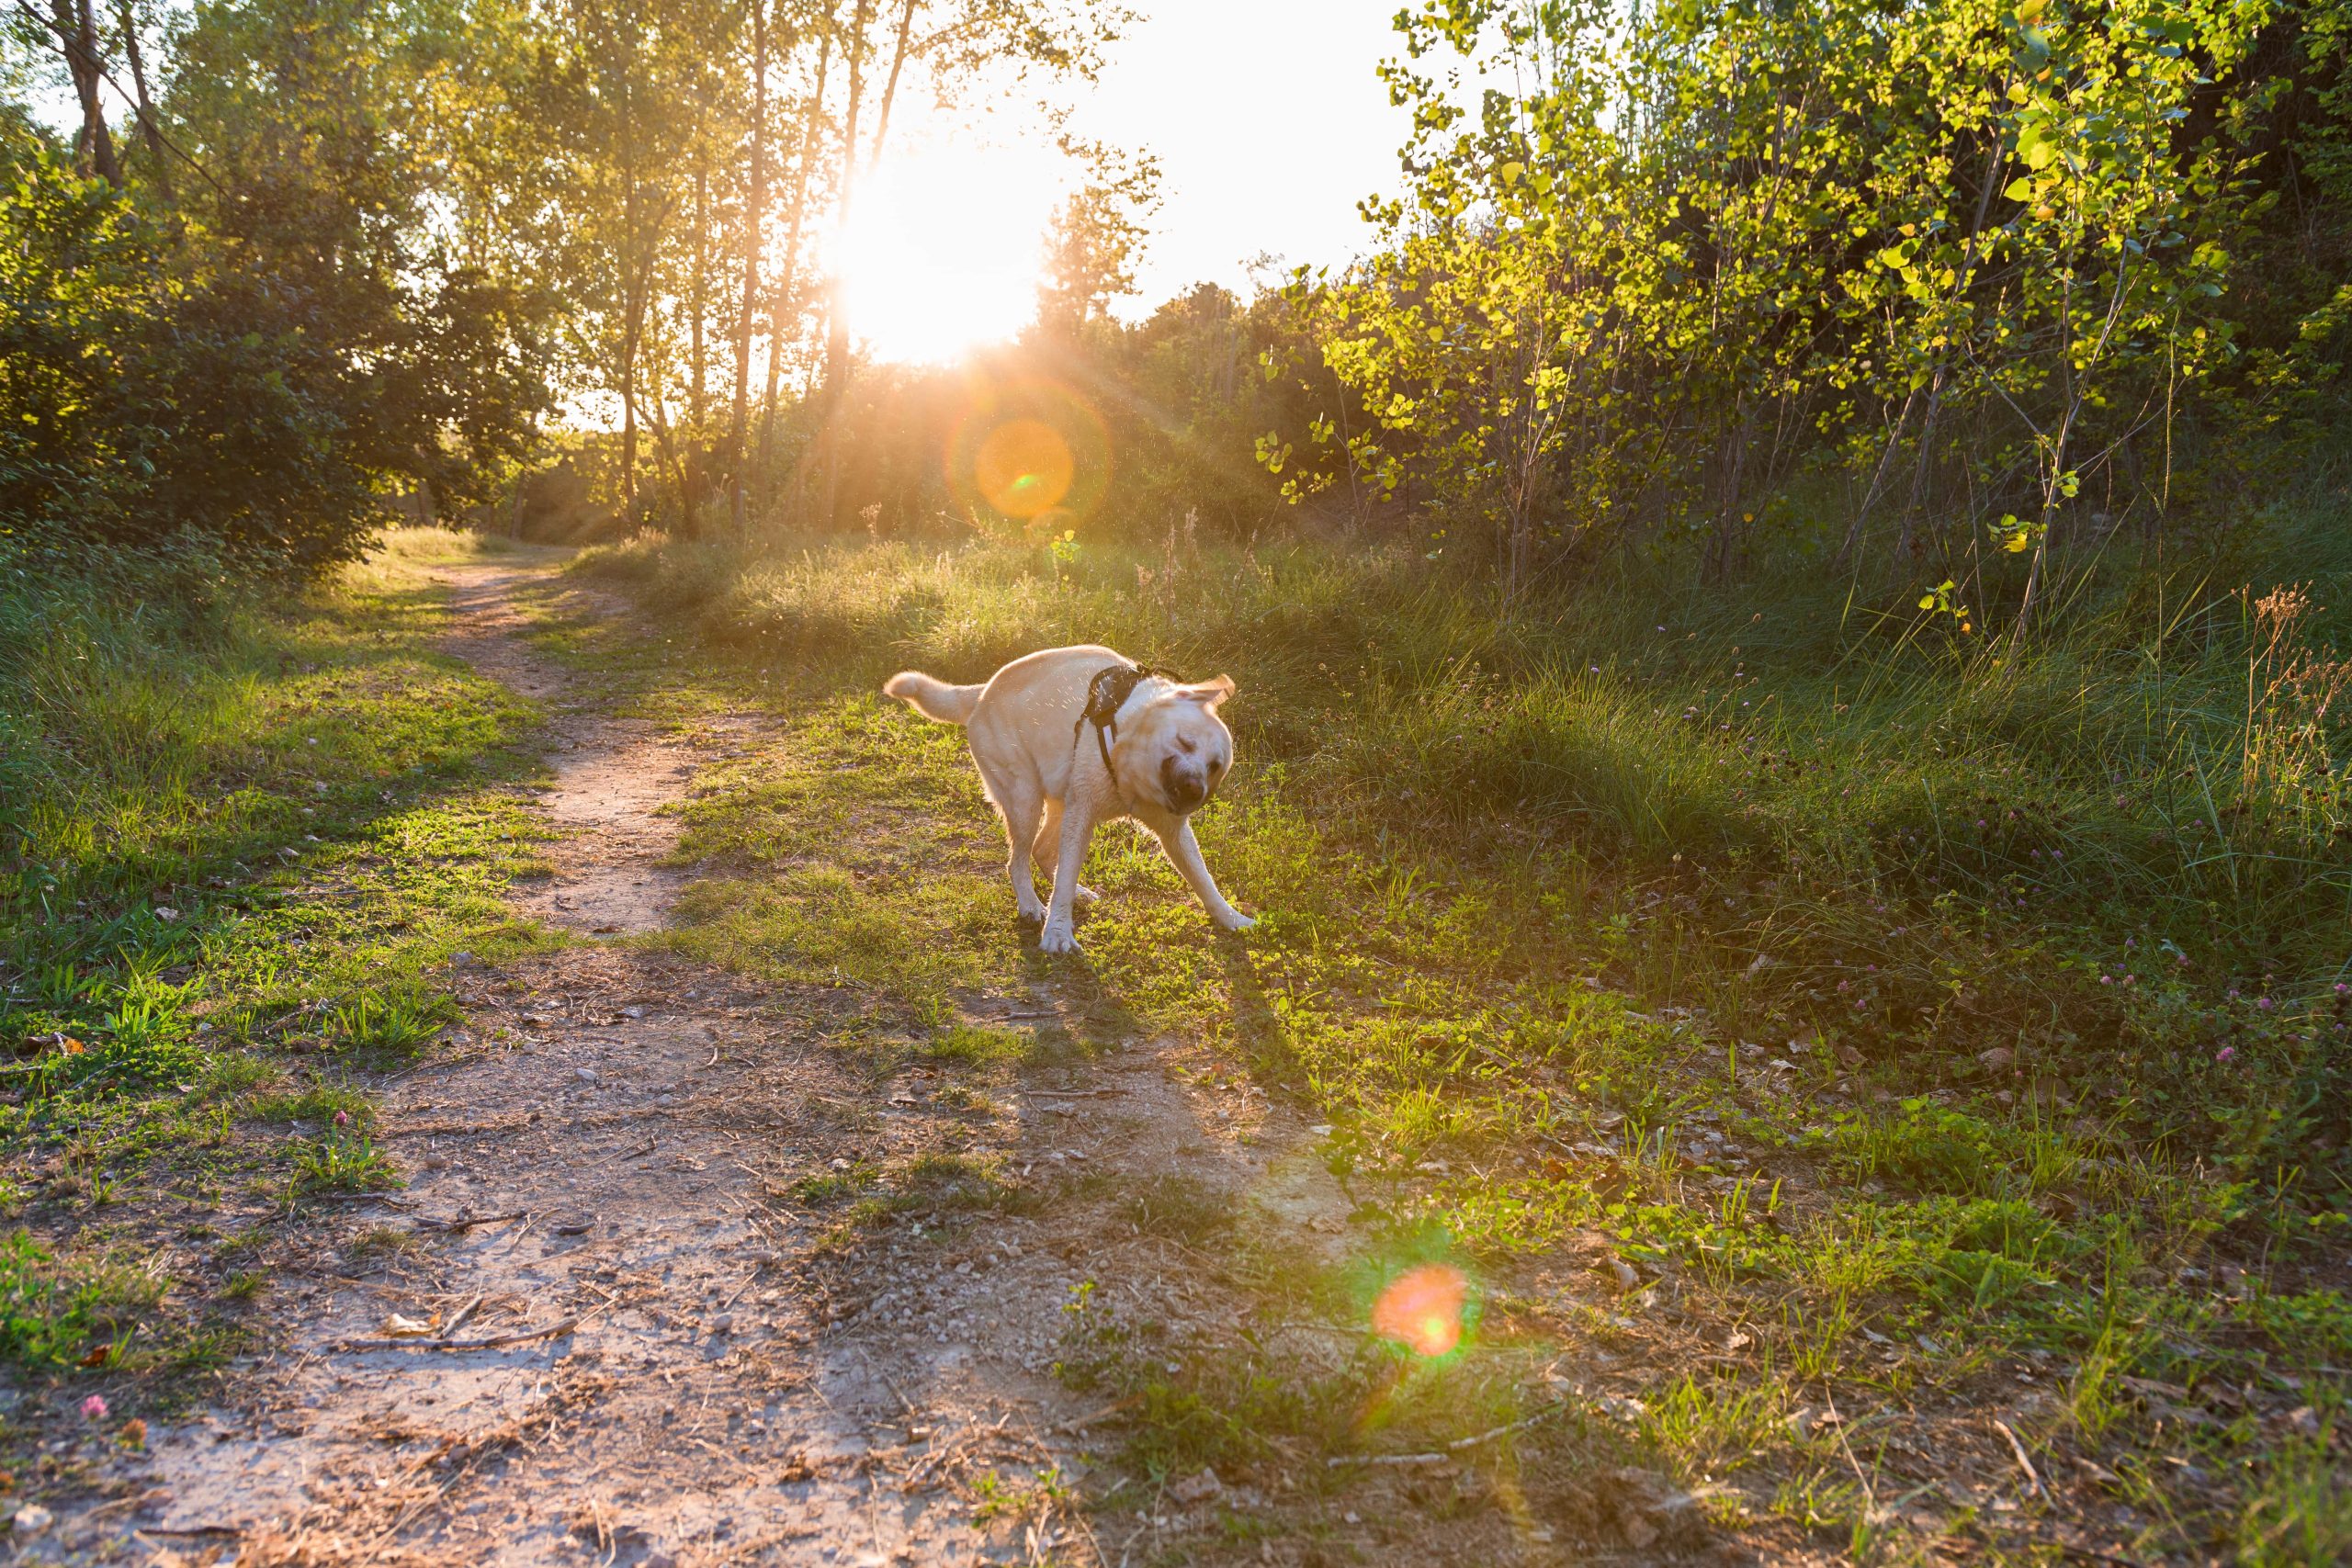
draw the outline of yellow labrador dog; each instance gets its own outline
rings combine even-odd
[[[1097,825],[1123,816],[1134,818],[1158,836],[1170,860],[1221,928],[1237,932],[1254,924],[1224,898],[1204,862],[1188,818],[1209,799],[1231,765],[1233,738],[1216,710],[1235,690],[1227,677],[1191,684],[1134,664],[1106,647],[1084,646],[1043,650],[1005,664],[985,685],[952,685],[916,671],[900,672],[883,690],[936,721],[963,725],[987,794],[1001,816],[1011,847],[1008,870],[1021,917],[1043,921],[1039,946],[1048,953],[1076,953],[1072,905],[1096,897],[1076,880]],[[1032,860],[1052,881],[1051,902],[1041,909],[1032,878]]]

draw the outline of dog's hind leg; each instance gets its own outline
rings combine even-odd
[[[1031,858],[1045,805],[1041,791],[1035,781],[1012,775],[1010,770],[992,769],[982,763],[983,782],[1004,823],[1009,847],[1007,869],[1021,919],[1041,922],[1046,915],[1034,884]]]
[[[1034,841],[1033,852],[1036,865],[1049,884],[1055,880],[1058,863],[1061,824],[1063,813],[1062,802],[1048,799],[1046,803],[1044,821]],[[1100,894],[1082,883],[1074,885],[1074,900],[1079,903],[1092,903],[1099,899]]]

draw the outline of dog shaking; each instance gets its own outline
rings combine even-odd
[[[1225,899],[1204,863],[1189,818],[1208,803],[1233,763],[1233,738],[1216,712],[1235,689],[1225,676],[1193,683],[1141,668],[1109,647],[1087,645],[1039,650],[1003,665],[985,685],[953,685],[917,671],[892,675],[882,690],[934,720],[962,726],[986,794],[1003,821],[1009,844],[1006,869],[1019,916],[1039,923],[1038,950],[1047,953],[1077,953],[1073,906],[1096,897],[1077,876],[1097,827],[1118,818],[1133,818],[1158,838],[1169,859],[1219,929],[1246,931],[1254,922]],[[1035,873],[1053,884],[1050,902],[1039,901]]]
[[[904,701],[929,718],[942,722],[958,725],[967,724],[985,688],[981,685],[952,685],[918,671],[903,671],[889,678],[883,689],[887,695]]]

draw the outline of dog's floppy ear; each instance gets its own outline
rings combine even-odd
[[[1214,709],[1233,694],[1236,688],[1233,680],[1221,674],[1209,681],[1180,685],[1170,694],[1179,699],[1196,702]]]

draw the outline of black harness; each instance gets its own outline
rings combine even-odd
[[[1073,726],[1073,754],[1087,723],[1093,723],[1099,750],[1106,772],[1116,785],[1117,780],[1110,751],[1111,742],[1116,739],[1116,715],[1142,682],[1152,677],[1173,679],[1170,672],[1146,666],[1122,663],[1104,668],[1091,680],[1085,705]]]

